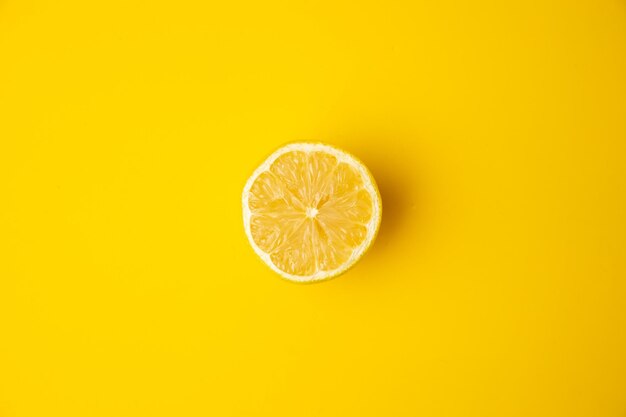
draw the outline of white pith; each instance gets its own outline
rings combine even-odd
[[[328,145],[315,143],[292,143],[277,150],[264,161],[253,173],[246,183],[242,196],[242,201],[244,228],[249,241],[257,255],[274,271],[288,280],[299,282],[309,282],[327,279],[338,275],[344,272],[356,263],[373,242],[380,223],[382,209],[378,190],[371,175],[365,166],[354,157],[347,153]],[[269,254],[260,249],[253,239],[250,228],[250,220],[252,215],[248,203],[250,189],[259,175],[268,170],[275,160],[282,155],[291,151],[314,152],[321,151],[332,155],[337,158],[338,163],[345,163],[355,168],[361,176],[366,191],[370,194],[373,205],[371,218],[365,226],[367,230],[366,239],[354,249],[348,260],[337,269],[326,271],[318,271],[314,274],[305,276],[289,274],[276,266],[272,261]]]

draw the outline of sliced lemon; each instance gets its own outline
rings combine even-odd
[[[355,264],[372,244],[380,225],[382,206],[377,186],[371,174],[361,162],[351,155],[332,146],[315,143],[292,143],[277,150],[254,172],[245,185],[242,198],[245,231],[254,250],[269,267],[286,279],[299,282],[307,282],[328,279],[339,275]]]

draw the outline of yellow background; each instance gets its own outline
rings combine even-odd
[[[290,416],[477,416],[626,417],[626,5],[622,0],[544,1],[134,1],[0,0],[0,416]],[[384,207],[382,230],[372,250],[352,271],[334,281],[309,286],[282,281],[258,260],[246,241],[241,222],[240,193],[249,174],[275,148],[292,140],[321,140],[346,149],[366,161],[380,185]]]

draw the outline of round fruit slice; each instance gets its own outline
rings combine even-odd
[[[335,277],[354,265],[371,245],[379,228],[382,209],[380,196],[374,180],[367,168],[353,156],[331,146],[317,143],[292,143],[277,150],[257,169],[246,183],[242,198],[245,231],[254,250],[269,267],[286,279],[301,282],[317,281]]]

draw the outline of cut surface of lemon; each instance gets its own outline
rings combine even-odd
[[[379,192],[373,177],[364,165],[353,156],[332,146],[318,143],[292,143],[281,148],[268,157],[247,181],[242,196],[244,228],[254,250],[270,268],[288,280],[300,282],[318,281],[335,277],[353,266],[371,245],[376,236],[381,220],[382,206]]]

